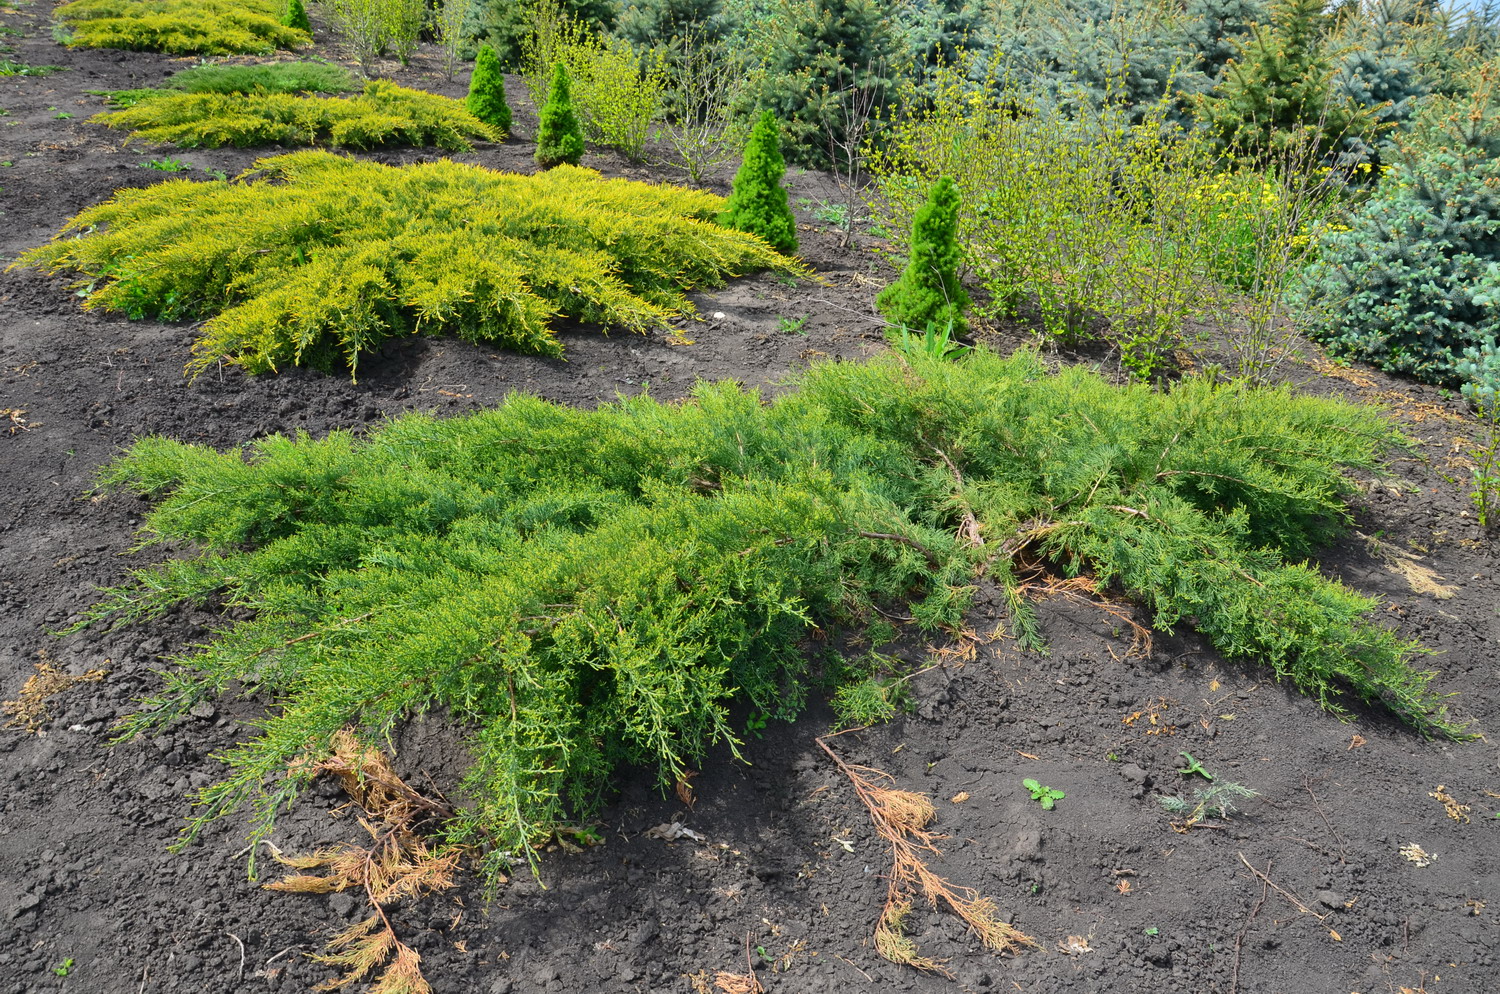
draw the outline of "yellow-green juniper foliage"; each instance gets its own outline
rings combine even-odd
[[[279,0],[76,0],[58,7],[53,14],[70,33],[69,46],[216,55],[269,52],[277,48],[294,48],[311,43],[307,32],[280,24],[283,9]]]
[[[364,149],[387,145],[434,146],[450,151],[469,151],[472,140],[500,141],[505,133],[473,116],[460,101],[378,80],[367,83],[362,94],[352,97],[322,97],[266,92],[230,93],[179,93],[163,91],[149,96],[132,90],[133,104],[123,109],[101,113],[90,119],[115,129],[132,131],[131,138],[186,147],[252,146],[262,144],[300,145],[323,144]]]
[[[1192,623],[1227,656],[1257,661],[1337,714],[1352,700],[1384,706],[1425,734],[1464,736],[1411,658],[1421,650],[1378,623],[1375,602],[1324,576],[1301,558],[1347,526],[1348,469],[1370,469],[1398,437],[1379,412],[1327,400],[1186,381],[1169,393],[1111,385],[1086,370],[1049,375],[1034,352],[1003,359],[980,348],[958,363],[919,358],[820,364],[770,404],[731,383],[701,385],[690,402],[668,406],[643,397],[582,412],[520,395],[477,415],[445,420],[412,413],[361,436],[270,438],[227,452],[146,438],[104,472],[102,482],[150,497],[145,539],[200,550],[138,571],[132,584],[109,591],[84,623],[140,623],[185,602],[234,605],[254,611],[179,658],[166,692],[124,728],[127,734],[162,724],[235,682],[259,687],[278,703],[259,735],[228,751],[229,778],[198,793],[202,823],[248,800],[258,809],[258,833],[306,785],[307,757],[347,724],[372,741],[415,713],[442,712],[464,731],[472,758],[455,837],[489,844],[495,866],[522,858],[557,825],[588,814],[619,764],[650,764],[669,785],[718,742],[734,741],[729,706],[738,701],[776,718],[797,713],[813,675],[798,642],[817,626],[881,623],[873,607],[902,604],[924,630],[960,622],[980,566],[1016,593],[1009,559],[1019,548],[1092,574],[1141,601],[1159,630]],[[1035,617],[1014,614],[1011,629],[1040,648]],[[982,524],[980,548],[958,536],[969,513]]]
[[[562,354],[552,327],[561,316],[641,332],[693,310],[683,291],[754,270],[802,271],[753,236],[720,228],[713,222],[724,202],[711,193],[604,178],[594,171],[568,166],[530,177],[448,162],[393,167],[312,151],[260,160],[253,172],[232,181],[174,181],[127,191],[74,217],[53,242],[24,254],[17,265],[81,273],[94,287],[84,305],[161,319],[205,318],[189,369],[194,374],[223,360],[259,373],[296,363],[356,370],[360,356],[388,338],[412,334],[452,334],[532,353]]]

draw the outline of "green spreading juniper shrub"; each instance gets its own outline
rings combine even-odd
[[[68,43],[71,47],[108,48],[188,54],[220,55],[269,52],[279,48],[291,49],[307,45],[311,39],[306,31],[283,25],[280,0],[75,0],[57,7],[53,14],[69,33]]]
[[[144,536],[200,550],[138,571],[132,583],[109,591],[83,624],[140,622],[212,597],[253,611],[178,660],[166,691],[123,728],[127,735],[161,725],[237,680],[277,700],[259,735],[228,751],[229,778],[199,791],[197,825],[251,801],[263,837],[277,810],[307,785],[310,756],[346,725],[373,741],[413,714],[442,712],[464,730],[472,759],[454,839],[488,844],[492,870],[523,858],[558,825],[589,815],[612,771],[624,763],[653,765],[670,785],[718,742],[735,742],[728,709],[737,701],[780,719],[797,714],[809,689],[808,656],[797,645],[818,626],[883,624],[874,607],[903,603],[925,631],[960,622],[980,564],[1015,593],[1008,556],[1022,549],[1115,584],[1147,605],[1161,630],[1192,621],[1226,656],[1256,659],[1337,714],[1353,699],[1384,705],[1424,734],[1465,736],[1410,659],[1420,650],[1377,623],[1376,605],[1299,560],[1346,526],[1347,469],[1371,469],[1396,435],[1379,412],[1330,400],[1186,381],[1169,393],[1111,385],[1087,370],[1049,375],[1034,352],[1002,358],[981,348],[959,363],[894,357],[813,366],[794,389],[769,403],[731,383],[701,385],[690,402],[668,406],[641,396],[586,412],[519,395],[472,417],[403,416],[362,436],[271,438],[225,453],[162,439],[140,440],[102,479],[153,499]],[[969,515],[979,520],[981,547],[959,536]],[[1035,618],[1015,616],[1012,628],[1035,641]]]
[[[798,248],[795,219],[789,206],[787,192],[780,182],[786,170],[779,143],[779,131],[775,115],[767,109],[762,115],[752,132],[746,146],[741,166],[734,177],[731,195],[719,220],[724,226],[758,235],[779,252],[792,253]]]
[[[479,50],[471,77],[466,106],[470,113],[483,122],[502,131],[509,131],[512,120],[512,114],[505,97],[505,82],[497,55],[490,45],[483,45]]]
[[[361,355],[395,335],[449,333],[526,352],[561,355],[552,325],[561,316],[637,331],[660,327],[670,316],[694,312],[683,291],[761,268],[801,274],[801,268],[755,239],[714,224],[724,200],[703,192],[603,178],[594,172],[569,166],[528,178],[445,161],[398,168],[312,151],[259,160],[252,172],[232,182],[175,181],[124,191],[75,217],[52,243],[24,254],[17,264],[80,273],[91,288],[85,306],[168,320],[205,318],[189,369],[195,374],[224,360],[263,373],[293,363],[356,370]]]
[[[451,151],[469,150],[473,139],[499,141],[504,135],[470,113],[460,101],[374,79],[359,96],[326,98],[285,93],[160,93],[149,97],[134,92],[135,101],[128,107],[96,115],[91,121],[131,132],[131,139],[190,147],[248,146],[275,143],[284,145],[323,144],[364,149],[387,145],[434,146]]]
[[[963,260],[957,234],[960,193],[950,177],[942,176],[933,186],[926,203],[917,212],[914,219],[907,265],[901,277],[881,292],[876,301],[881,314],[897,325],[920,332],[930,329],[948,329],[951,334],[961,334],[967,330],[966,312],[970,299],[959,281],[958,272]]]
[[[285,26],[305,32],[310,36],[313,33],[303,0],[287,0],[286,6],[281,23]]]
[[[581,125],[572,102],[569,76],[563,62],[555,62],[546,101],[540,111],[535,159],[544,169],[563,164],[578,165],[585,151]]]
[[[202,65],[180,71],[167,78],[159,87],[116,91],[103,91],[110,106],[131,107],[143,100],[155,98],[168,93],[265,94],[323,93],[338,94],[361,89],[347,69],[322,62],[295,61],[254,65]]]

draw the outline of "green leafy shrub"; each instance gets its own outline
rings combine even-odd
[[[67,43],[70,47],[107,48],[187,54],[196,53],[218,55],[269,52],[277,48],[297,48],[310,43],[308,33],[282,24],[279,0],[75,0],[57,7],[53,14],[70,34]]]
[[[1460,387],[1466,379],[1456,369],[1466,350],[1480,348],[1500,327],[1500,126],[1490,100],[1494,72],[1481,93],[1464,100],[1438,99],[1412,139],[1405,141],[1368,202],[1351,217],[1343,230],[1332,231],[1322,241],[1318,263],[1309,278],[1310,296],[1325,303],[1312,332],[1332,352],[1431,383]]]
[[[287,0],[285,11],[281,22],[284,26],[305,32],[311,37],[312,29],[303,0]]]
[[[445,161],[395,168],[317,151],[260,160],[254,172],[233,182],[171,181],[145,189],[127,190],[75,217],[54,242],[24,254],[17,265],[81,272],[93,287],[85,306],[168,320],[205,318],[189,369],[195,374],[223,360],[260,373],[291,364],[356,367],[361,356],[395,335],[451,333],[528,352],[562,354],[550,326],[560,315],[642,332],[692,308],[682,291],[754,269],[799,270],[756,240],[715,226],[723,200],[708,193],[601,178],[594,172],[568,167],[528,178]]]
[[[578,165],[584,152],[582,130],[572,104],[569,78],[565,65],[560,61],[554,64],[547,98],[540,111],[535,159],[544,169],[563,164]]]
[[[900,246],[932,184],[944,175],[951,177],[961,196],[956,225],[965,269],[977,273],[989,292],[991,313],[1038,313],[1045,333],[1069,343],[1104,334],[1119,345],[1122,362],[1138,376],[1149,379],[1178,349],[1192,346],[1185,333],[1188,318],[1211,312],[1215,296],[1208,216],[1201,208],[1197,191],[1216,170],[1216,155],[1200,132],[1171,125],[1171,104],[1164,100],[1148,111],[1084,102],[1071,113],[992,78],[973,80],[967,64],[934,70],[927,83],[928,100],[908,103],[895,115],[870,160],[879,191],[872,204]]]
[[[951,334],[962,334],[967,328],[966,312],[970,298],[957,278],[962,256],[956,238],[960,195],[951,178],[943,175],[933,186],[926,203],[916,214],[910,241],[907,266],[899,279],[881,292],[877,299],[877,306],[882,314],[895,324],[920,331],[947,328]]]
[[[466,102],[466,106],[470,113],[483,122],[503,131],[509,131],[512,120],[512,113],[505,96],[505,82],[495,51],[488,45],[482,45],[477,55]]]
[[[366,149],[386,145],[435,146],[453,151],[469,150],[473,139],[496,141],[504,134],[475,117],[459,101],[377,80],[369,82],[361,95],[350,98],[323,98],[276,93],[223,94],[219,93],[163,93],[141,99],[138,91],[133,106],[96,115],[92,121],[132,132],[131,138],[190,147],[246,146],[274,143],[286,145],[325,144]]]
[[[166,692],[124,728],[128,734],[164,724],[238,680],[277,701],[257,736],[228,750],[229,779],[199,791],[200,823],[253,801],[258,835],[309,780],[307,758],[345,726],[373,740],[416,713],[446,714],[465,733],[471,760],[454,837],[488,844],[491,869],[522,859],[556,826],[589,813],[618,764],[652,764],[669,786],[718,742],[735,742],[728,706],[737,701],[772,719],[791,718],[803,705],[811,678],[799,642],[817,627],[879,621],[874,605],[904,602],[924,630],[960,622],[979,565],[1014,589],[1009,557],[1024,548],[1139,597],[1163,631],[1191,620],[1226,655],[1258,660],[1338,714],[1347,698],[1380,703],[1426,734],[1464,735],[1410,659],[1417,650],[1373,619],[1375,605],[1300,560],[1346,524],[1347,467],[1370,467],[1393,434],[1380,413],[1327,400],[1186,381],[1170,393],[1112,386],[1086,370],[1049,375],[1034,352],[1003,358],[979,349],[961,363],[883,360],[816,365],[770,404],[732,383],[699,386],[691,403],[669,406],[641,397],[583,412],[521,395],[471,417],[405,416],[360,436],[270,438],[224,453],[162,439],[144,439],[104,472],[104,482],[151,498],[144,538],[199,551],[141,569],[83,622],[135,623],[210,598],[252,611],[179,660]],[[1034,642],[1035,623],[1017,615],[1012,627]],[[976,517],[982,546],[959,536]]]
[[[532,10],[533,32],[523,47],[523,65],[528,88],[536,107],[549,100],[555,66],[560,63],[566,70],[573,106],[586,140],[618,150],[633,162],[642,161],[651,128],[662,114],[670,81],[665,53],[657,49],[639,53],[623,38],[599,36],[583,22],[570,17],[557,0],[545,0]]]
[[[756,234],[779,252],[790,253],[797,251],[796,223],[788,202],[787,192],[780,184],[786,168],[780,149],[779,129],[775,115],[767,109],[750,134],[741,165],[734,178],[731,195],[719,222],[727,227]]]
[[[337,34],[350,48],[364,73],[370,76],[376,59],[388,53],[395,54],[403,66],[408,63],[418,44],[427,14],[427,0],[325,0],[329,18]]]

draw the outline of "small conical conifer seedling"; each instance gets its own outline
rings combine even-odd
[[[504,80],[498,57],[492,47],[486,44],[480,48],[471,77],[466,106],[470,113],[485,123],[509,132],[512,121],[512,114],[505,97]]]
[[[957,237],[960,191],[949,177],[943,176],[933,186],[926,202],[917,212],[914,219],[907,267],[899,279],[884,289],[877,298],[877,308],[893,323],[919,333],[932,329],[959,334],[967,330],[966,311],[970,299],[957,278],[961,255]]]
[[[774,248],[783,253],[795,252],[798,246],[795,221],[788,203],[787,191],[779,184],[786,170],[779,142],[778,123],[772,112],[767,110],[753,130],[745,149],[742,163],[734,178],[731,196],[718,222],[723,226],[759,235]]]
[[[546,102],[541,110],[535,159],[544,169],[564,163],[578,165],[585,150],[581,127],[572,103],[570,82],[565,66],[560,62],[556,62]]]
[[[285,26],[304,31],[312,34],[312,30],[303,0],[287,0],[286,6],[281,23]]]

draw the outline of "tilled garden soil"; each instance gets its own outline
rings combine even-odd
[[[1427,742],[1377,713],[1342,723],[1251,666],[1226,663],[1190,632],[1159,636],[1144,656],[1100,604],[1063,594],[1040,605],[1052,653],[1043,659],[995,639],[914,679],[914,712],[884,727],[830,740],[837,752],[935,800],[943,855],[933,868],[988,895],[1037,945],[1007,958],[985,953],[952,915],[919,906],[907,924],[925,954],[945,960],[953,979],[890,965],[869,941],[884,895],[888,855],[853,791],[816,742],[832,720],[824,708],[749,739],[741,763],[722,753],[705,762],[692,811],[655,789],[649,772],[627,773],[596,826],[601,845],[546,853],[539,883],[523,872],[488,899],[472,876],[443,896],[400,909],[395,922],[437,992],[713,991],[716,973],[753,971],[768,991],[1284,992],[1500,992],[1500,769],[1494,744]],[[226,448],[269,433],[357,428],[406,410],[475,411],[519,390],[583,406],[648,389],[662,399],[682,396],[698,378],[730,378],[771,388],[814,358],[858,358],[883,347],[871,300],[888,272],[868,244],[845,250],[803,210],[805,254],[824,282],[795,288],[761,276],[696,296],[705,320],[686,329],[694,341],[566,330],[567,361],[520,357],[442,338],[400,342],[361,366],[361,381],[301,371],[251,379],[230,368],[183,379],[193,329],[84,312],[66,281],[15,270],[0,277],[0,461],[0,695],[14,699],[38,662],[107,675],[53,697],[42,732],[0,731],[0,992],[302,991],[335,975],[307,957],[366,910],[353,895],[303,896],[269,892],[247,879],[243,819],[217,824],[180,854],[167,851],[191,808],[184,795],[221,775],[214,753],[243,737],[267,700],[218,700],[153,738],[110,745],[112,725],[158,687],[163,658],[207,637],[217,618],[188,612],[123,632],[51,636],[147,555],[127,553],[146,506],[130,496],[90,494],[94,470],[135,438],[151,433]],[[1468,506],[1462,439],[1476,431],[1458,403],[1436,391],[1319,363],[1294,370],[1303,388],[1389,405],[1418,445],[1356,501],[1359,533],[1321,556],[1323,569],[1386,602],[1385,623],[1425,642],[1456,711],[1489,733],[1496,717],[1497,551]],[[139,149],[87,119],[102,103],[86,91],[149,85],[192,61],[114,52],[71,52],[51,42],[45,3],[0,13],[19,61],[67,68],[49,77],[0,79],[0,257],[7,262],[116,189],[170,178],[145,164],[168,155],[190,164],[189,178],[240,170],[268,151]],[[1179,753],[1259,793],[1234,820],[1176,833],[1155,797],[1188,789]],[[333,786],[317,789],[279,822],[273,843],[292,854],[360,837]],[[464,757],[437,717],[407,729],[396,743],[398,770],[424,791],[451,787]],[[530,171],[529,106],[512,80],[520,138],[461,157],[490,167]],[[681,175],[590,154],[584,162],[613,175],[679,181]],[[426,51],[401,81],[456,95]],[[969,625],[991,633],[1003,617],[992,592],[981,589]],[[793,199],[829,197],[829,180],[792,171]],[[1026,777],[1067,793],[1044,811],[1021,786]],[[702,836],[668,843],[646,833],[674,821]],[[925,665],[927,646],[906,641],[910,661]],[[403,151],[379,159],[416,162],[427,153]]]

